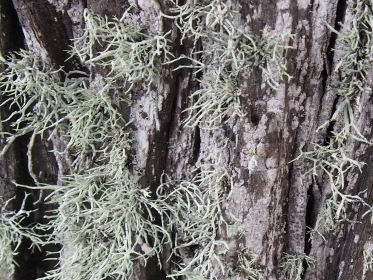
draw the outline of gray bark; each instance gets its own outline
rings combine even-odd
[[[133,140],[130,161],[132,180],[144,188],[150,187],[153,197],[164,173],[176,180],[189,180],[195,176],[195,168],[205,163],[214,163],[224,167],[232,179],[227,188],[221,208],[232,233],[227,233],[228,227],[215,238],[227,242],[229,250],[222,258],[222,263],[236,273],[217,273],[218,279],[246,279],[244,272],[237,270],[239,252],[246,249],[258,256],[254,266],[262,271],[258,279],[285,279],[289,277],[281,266],[284,260],[284,252],[292,255],[313,257],[315,266],[305,264],[302,279],[372,279],[373,271],[364,269],[363,250],[372,251],[370,215],[361,216],[369,209],[360,202],[348,202],[345,219],[335,219],[335,227],[328,232],[323,230],[311,240],[306,227],[314,228],[322,207],[331,195],[330,182],[326,173],[319,167],[317,177],[310,173],[304,176],[312,166],[312,162],[303,158],[291,163],[301,152],[313,151],[315,143],[326,147],[334,133],[344,126],[343,114],[322,129],[317,129],[332,117],[341,101],[337,92],[342,73],[334,69],[342,59],[343,42],[337,40],[340,35],[332,32],[328,25],[343,33],[348,31],[339,22],[349,26],[354,16],[354,4],[341,0],[289,0],[271,1],[233,1],[238,12],[242,28],[259,38],[263,32],[270,34],[295,34],[294,39],[288,38],[286,43],[293,48],[284,51],[287,73],[292,76],[291,80],[280,81],[277,91],[270,87],[259,67],[250,67],[240,73],[237,86],[241,89],[240,104],[243,115],[226,116],[217,130],[184,127],[185,112],[195,101],[188,97],[200,87],[198,76],[192,75],[193,70],[185,69],[174,71],[175,65],[164,65],[160,70],[162,78],[157,89],[152,87],[149,94],[135,86],[131,91],[133,101],[131,105],[118,101],[123,89],[112,99],[126,120],[134,119],[128,129]],[[64,70],[89,70],[78,61],[66,60],[71,39],[81,36],[84,28],[83,11],[86,8],[99,15],[119,18],[132,2],[123,0],[108,1],[88,0],[56,1],[2,0],[0,12],[4,15],[1,24],[1,51],[3,55],[24,47],[36,51],[49,65],[64,66]],[[345,174],[343,193],[361,196],[368,205],[373,202],[372,181],[373,167],[372,146],[350,137],[345,140],[344,149],[351,158],[364,163],[361,173],[356,167]],[[27,169],[27,147],[30,135],[25,135],[15,143],[0,160],[0,193],[5,201],[20,191],[11,182],[34,185]],[[157,32],[172,31],[172,52],[175,56],[188,55],[194,43],[187,37],[183,45],[179,44],[180,36],[172,20],[159,17],[160,13],[171,14],[168,1],[143,0],[137,2],[138,24],[145,30]],[[37,138],[32,152],[39,155],[32,166],[41,183],[57,184],[62,176],[69,173],[70,159],[49,151],[53,149],[61,152],[66,145],[61,137],[48,142]],[[370,66],[367,73],[367,90],[350,100],[357,129],[372,143],[371,120],[373,116],[371,90],[373,71]],[[175,268],[171,261],[166,261],[172,249],[166,246],[163,255],[163,267],[159,268],[157,258],[150,258],[144,269],[142,262],[136,263],[133,279],[165,279]],[[34,258],[25,245],[17,259],[21,264],[13,279],[30,279],[42,276],[52,266],[38,261],[36,271],[31,267],[29,258]],[[202,50],[210,48],[202,39],[197,47]],[[1,118],[6,118],[11,113],[2,107]],[[367,3],[373,20],[372,1],[357,1]],[[103,69],[95,69],[102,77],[107,74]],[[42,222],[41,214],[31,218]],[[228,143],[223,152],[215,152],[222,149],[223,143]],[[43,213],[47,206],[41,206],[39,212]],[[32,194],[37,201],[37,193]],[[237,223],[233,216],[241,220]],[[42,252],[37,257],[42,258]]]

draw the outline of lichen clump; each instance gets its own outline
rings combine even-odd
[[[181,35],[180,42],[191,39],[194,46],[188,55],[174,56],[169,31],[162,34],[152,34],[143,30],[134,23],[131,6],[120,19],[109,19],[84,11],[85,29],[82,36],[75,39],[69,54],[80,61],[88,73],[78,70],[69,72],[47,65],[33,51],[21,51],[1,60],[6,68],[0,75],[2,100],[1,107],[9,107],[13,113],[2,121],[3,126],[10,127],[10,132],[2,131],[1,135],[6,138],[6,144],[1,152],[3,156],[16,139],[29,133],[32,134],[27,154],[29,172],[36,185],[23,187],[41,191],[48,190],[50,194],[44,198],[44,203],[54,204],[58,207],[45,215],[47,222],[30,228],[19,226],[25,212],[1,212],[0,228],[2,236],[1,270],[12,270],[11,255],[15,254],[21,238],[31,238],[36,246],[60,243],[63,248],[50,256],[59,260],[59,266],[49,272],[41,279],[127,279],[132,275],[135,261],[145,265],[149,258],[155,256],[161,266],[161,256],[165,248],[170,248],[171,256],[179,259],[169,277],[187,276],[193,278],[217,279],[223,275],[245,273],[251,278],[260,275],[252,259],[241,253],[239,271],[229,270],[220,258],[230,249],[227,243],[219,239],[227,226],[221,206],[226,197],[225,188],[232,180],[230,168],[221,162],[198,163],[189,179],[177,179],[166,176],[155,193],[133,182],[128,155],[132,145],[128,127],[132,120],[123,118],[111,97],[114,90],[122,92],[120,102],[126,101],[130,107],[129,94],[136,88],[148,93],[160,86],[162,66],[173,67],[174,71],[190,68],[193,76],[200,75],[200,88],[191,94],[192,104],[186,111],[188,115],[184,121],[185,127],[213,130],[220,127],[224,121],[233,116],[244,117],[240,104],[240,91],[237,81],[240,74],[253,67],[259,68],[270,90],[277,90],[281,79],[287,76],[283,55],[287,48],[285,43],[289,36],[252,36],[242,24],[237,10],[230,1],[213,0],[208,4],[190,1],[182,6],[175,2],[170,15],[159,15],[173,20]],[[57,157],[63,157],[70,167],[59,175],[59,181],[54,185],[42,183],[33,171],[32,149],[36,137],[63,144],[53,150]],[[104,79],[94,73],[105,72]],[[203,43],[205,50],[198,47],[199,41]],[[220,149],[214,157],[220,158]]]
[[[364,191],[356,194],[345,193],[346,176],[350,170],[357,169],[361,172],[361,168],[365,164],[352,158],[351,154],[353,151],[346,149],[346,144],[350,141],[354,140],[367,145],[372,145],[361,133],[355,121],[355,112],[361,110],[361,106],[359,102],[361,96],[372,90],[367,78],[368,70],[371,64],[373,49],[371,43],[373,39],[371,31],[372,27],[373,12],[371,6],[362,1],[355,3],[348,2],[353,14],[351,22],[342,24],[342,31],[337,31],[329,25],[330,29],[338,35],[337,43],[340,47],[335,52],[340,59],[333,69],[333,75],[337,75],[341,78],[329,87],[328,94],[338,98],[336,109],[331,118],[317,129],[321,130],[335,122],[334,129],[330,138],[325,145],[315,144],[312,151],[302,152],[296,159],[304,158],[312,161],[312,167],[306,174],[311,173],[314,178],[322,174],[326,174],[329,180],[330,194],[324,203],[317,220],[314,228],[309,230],[312,238],[317,232],[324,238],[322,234],[328,232],[333,229],[336,221],[348,220],[346,207],[350,204],[359,203],[370,208],[364,215],[371,213],[371,207],[363,198]]]

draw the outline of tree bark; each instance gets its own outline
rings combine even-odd
[[[288,79],[274,73],[277,86],[271,85],[264,71],[271,61],[269,57],[260,67],[253,64],[239,72],[236,83],[240,91],[238,98],[240,109],[222,117],[215,129],[206,129],[202,123],[191,127],[185,126],[189,108],[198,101],[199,96],[189,97],[202,88],[201,81],[207,71],[194,74],[195,69],[185,68],[175,70],[178,66],[191,64],[185,59],[195,50],[200,51],[197,61],[209,61],[207,53],[212,46],[205,37],[194,41],[193,36],[185,38],[181,45],[182,34],[172,18],[159,15],[174,15],[174,5],[168,1],[154,0],[134,1],[64,0],[20,0],[6,1],[1,2],[1,52],[4,57],[24,47],[38,54],[47,65],[55,69],[63,67],[65,74],[74,70],[85,71],[91,75],[105,77],[111,74],[103,67],[93,67],[68,54],[73,39],[79,38],[87,27],[83,15],[85,9],[108,19],[119,18],[131,5],[137,4],[133,14],[144,33],[153,34],[168,34],[172,54],[183,59],[157,66],[161,79],[146,90],[136,83],[126,96],[123,82],[110,97],[114,106],[130,124],[123,128],[132,139],[128,165],[132,181],[143,189],[150,188],[152,199],[159,199],[158,187],[168,178],[175,184],[194,179],[208,164],[221,167],[227,175],[219,203],[224,221],[214,241],[225,241],[229,248],[226,253],[218,256],[226,271],[216,262],[207,278],[225,279],[372,279],[373,273],[368,266],[369,258],[366,254],[373,253],[371,214],[366,214],[373,200],[372,184],[373,148],[368,142],[373,142],[371,120],[373,116],[372,84],[373,70],[371,65],[373,53],[369,50],[371,26],[362,20],[355,22],[361,7],[373,21],[373,1],[319,0],[274,0],[232,1],[233,16],[237,25],[253,38],[284,36],[283,45],[290,47],[281,50],[287,72],[292,78]],[[21,189],[12,183],[35,186],[33,175],[29,174],[27,154],[31,133],[17,139],[0,160],[0,193],[5,201],[26,191],[33,193],[29,208],[38,198],[38,191]],[[33,172],[41,184],[63,184],[63,177],[71,173],[72,158],[61,153],[68,144],[60,134],[50,140],[37,136],[33,148]],[[174,263],[186,263],[187,257],[173,254],[172,244],[165,244],[160,261],[154,255],[145,264],[137,260],[131,279],[165,279],[178,268]],[[10,279],[35,279],[54,267],[55,262],[43,263],[46,248],[34,254],[27,250],[30,241],[25,240],[16,259],[20,266]],[[349,33],[357,30],[357,46],[351,46],[350,55],[361,51],[351,69],[360,63],[368,63],[364,71],[356,75],[340,62],[346,60]],[[331,209],[333,224],[330,228],[317,227],[326,204],[334,197]],[[286,254],[297,257],[304,272],[298,274],[299,278],[286,269]],[[42,204],[26,223],[46,222],[43,217],[46,210],[59,207]],[[254,254],[252,267],[261,272],[250,278],[242,267],[242,257],[250,258]],[[364,90],[355,89],[349,96],[340,93],[357,79]],[[339,147],[335,136],[347,126],[349,131]],[[1,120],[11,115],[13,109],[1,106]],[[186,247],[189,255],[204,247],[204,243]],[[361,172],[356,164],[341,160],[342,155],[361,163]],[[2,128],[2,132],[13,132],[7,121]],[[341,178],[336,167],[341,161],[344,172]],[[333,147],[340,152],[321,152],[323,148]],[[21,197],[9,210],[20,208]],[[336,190],[348,196],[344,205],[343,195],[336,194]],[[60,244],[48,249],[58,252]],[[201,1],[201,6],[206,6],[212,1]],[[130,103],[122,102],[128,95],[131,99]],[[4,136],[0,143],[2,149],[6,143]],[[162,225],[161,216],[153,222]],[[312,235],[309,230],[316,228],[318,232]],[[343,208],[339,215],[338,208],[341,204]],[[176,236],[178,229],[173,229]]]

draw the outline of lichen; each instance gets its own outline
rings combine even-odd
[[[199,173],[190,180],[182,180],[178,181],[168,180],[161,185],[157,191],[158,197],[168,213],[167,218],[169,230],[175,233],[173,251],[173,255],[180,257],[180,262],[169,277],[176,278],[184,275],[190,275],[187,277],[205,277],[211,279],[219,279],[219,275],[224,275],[226,267],[219,258],[228,251],[229,247],[225,241],[219,239],[225,224],[221,207],[222,197],[224,186],[230,178],[226,170],[218,165],[212,164],[206,164],[198,167],[195,171]],[[216,272],[216,264],[219,268]]]
[[[67,276],[73,279],[81,279],[87,277],[91,279],[104,279],[110,276],[119,279],[127,279],[132,272],[134,260],[142,259],[144,262],[153,255],[158,256],[165,245],[171,241],[165,226],[154,224],[155,214],[162,216],[160,207],[150,199],[150,191],[132,183],[127,165],[127,152],[131,146],[128,134],[125,130],[126,123],[111,103],[109,96],[109,86],[88,88],[89,80],[84,76],[80,78],[69,78],[79,72],[65,73],[61,70],[50,70],[34,53],[23,51],[18,53],[19,59],[12,55],[6,63],[7,69],[1,74],[0,79],[4,101],[1,106],[10,106],[16,112],[4,121],[13,128],[13,133],[1,133],[7,136],[8,143],[3,150],[2,155],[15,139],[30,132],[41,137],[59,135],[64,138],[67,144],[65,150],[59,152],[73,159],[70,174],[65,174],[62,178],[62,185],[47,185],[37,182],[35,187],[22,186],[28,188],[53,191],[45,200],[45,203],[58,203],[58,208],[46,215],[47,224],[40,224],[35,227],[45,235],[34,243],[40,246],[58,243],[64,245],[58,257],[61,264],[57,269],[48,272],[42,279],[62,279]],[[31,153],[29,153],[29,172],[33,175]],[[61,74],[67,75],[64,82],[58,81]],[[64,257],[65,246],[69,248],[68,257]],[[31,140],[28,149],[33,149]],[[14,243],[14,239],[9,240]]]
[[[300,255],[295,255],[284,253],[284,256],[281,264],[280,267],[283,267],[285,273],[289,280],[290,279],[297,280],[301,280],[304,271],[304,267],[303,263],[306,262],[308,266],[315,266],[315,260],[308,256],[304,254]]]
[[[28,195],[26,194],[20,207],[18,211],[9,211],[7,208],[14,198],[11,199],[5,202],[3,202],[1,198],[0,215],[0,276],[5,278],[5,275],[9,276],[13,275],[14,271],[14,266],[18,264],[14,260],[14,256],[18,254],[17,250],[21,244],[23,239],[27,238],[33,241],[33,246],[37,246],[37,245],[41,240],[39,235],[35,233],[35,228],[31,227],[27,228],[21,225],[22,221],[30,215],[32,211],[25,210],[25,205]]]
[[[35,182],[35,186],[22,186],[31,189],[51,191],[44,202],[59,206],[46,214],[47,223],[36,225],[36,229],[45,234],[41,238],[33,238],[35,245],[62,244],[62,249],[50,257],[59,259],[60,265],[40,279],[104,279],[108,278],[127,279],[132,275],[134,262],[140,261],[144,266],[150,257],[155,256],[161,266],[161,253],[166,246],[172,250],[170,258],[176,256],[179,261],[168,276],[174,278],[181,276],[196,279],[218,279],[231,273],[222,259],[230,248],[223,239],[229,225],[223,216],[222,204],[229,196],[230,186],[234,184],[230,167],[219,160],[228,149],[229,140],[222,139],[220,148],[206,162],[198,162],[186,180],[165,176],[154,197],[149,188],[143,188],[135,182],[128,166],[128,153],[133,146],[129,136],[130,119],[125,120],[114,105],[110,96],[113,90],[124,89],[121,101],[128,99],[132,90],[142,88],[147,94],[159,90],[161,78],[160,67],[167,65],[175,71],[191,68],[193,75],[201,74],[200,88],[189,96],[196,100],[186,111],[188,115],[183,124],[190,128],[214,129],[221,128],[226,119],[244,115],[240,106],[240,90],[237,84],[240,74],[251,67],[259,68],[269,88],[277,91],[280,81],[287,77],[284,56],[287,47],[284,43],[290,35],[271,36],[267,34],[253,35],[244,28],[237,9],[230,1],[213,0],[208,5],[191,0],[181,7],[177,2],[169,15],[162,16],[173,19],[181,34],[181,43],[188,38],[195,46],[187,56],[173,57],[169,32],[155,34],[143,30],[134,23],[132,11],[137,7],[131,6],[120,19],[110,19],[93,14],[88,10],[84,11],[85,28],[82,36],[75,39],[69,54],[80,61],[91,72],[71,71],[53,68],[32,51],[22,51],[4,59],[5,70],[0,74],[3,102],[0,107],[10,107],[14,113],[1,122],[11,127],[12,132],[0,132],[8,141],[1,153],[2,156],[16,139],[28,133],[32,134],[27,155],[29,172]],[[33,171],[32,147],[36,136],[50,140],[56,135],[65,141],[65,149],[53,151],[71,160],[70,170],[61,176],[59,185],[40,183]],[[241,273],[252,279],[260,273],[253,265],[253,255],[242,251],[238,255]],[[104,72],[102,85],[95,72]],[[11,237],[9,242],[17,248],[18,241]],[[196,43],[201,40],[205,49],[198,49]],[[254,157],[250,169],[255,167]]]
[[[73,56],[77,56],[85,65],[98,65],[103,67],[109,71],[105,78],[107,83],[110,84],[123,78],[123,83],[128,92],[132,89],[133,85],[140,82],[144,83],[144,87],[148,92],[153,84],[156,88],[159,84],[160,76],[158,69],[162,63],[167,61],[173,56],[170,52],[170,42],[166,38],[168,34],[160,35],[144,33],[141,28],[127,23],[131,15],[130,10],[135,8],[132,5],[123,15],[120,19],[115,18],[111,20],[92,14],[87,8],[84,12],[85,27],[84,33],[81,37],[74,39],[74,43],[72,49],[68,52]]]
[[[347,209],[348,204],[358,203],[364,206],[371,207],[362,197],[362,192],[355,194],[346,193],[346,177],[348,172],[354,169],[361,170],[364,164],[352,158],[352,151],[345,148],[348,142],[353,140],[368,145],[372,144],[361,133],[355,121],[355,115],[361,108],[359,102],[360,96],[371,90],[367,77],[373,53],[372,43],[372,24],[373,14],[371,6],[364,1],[353,2],[349,0],[348,4],[353,13],[352,19],[349,24],[341,24],[342,30],[338,31],[329,26],[332,31],[338,35],[337,43],[340,47],[335,51],[340,59],[334,68],[332,74],[340,76],[328,89],[328,94],[338,98],[337,106],[331,118],[319,127],[318,131],[327,128],[332,122],[337,122],[330,138],[325,144],[314,143],[311,151],[302,151],[296,160],[303,158],[312,161],[312,168],[305,175],[311,173],[314,178],[325,173],[329,182],[330,196],[326,199],[317,219],[315,227],[311,231],[311,238],[316,233],[328,232],[333,229],[336,221],[343,220],[348,220]],[[364,215],[372,212],[368,210]]]
[[[367,271],[373,271],[373,259],[372,244],[369,242],[368,242],[364,245],[363,256],[364,261],[363,266],[363,278],[361,279],[365,279]]]
[[[245,248],[239,252],[238,257],[238,270],[244,274],[247,279],[253,280],[260,279],[261,274],[261,270],[255,267],[255,264],[257,260],[257,256],[251,252],[250,251],[249,249]]]
[[[230,1],[215,0],[206,5],[202,2],[189,0],[183,5],[179,5],[177,1],[173,3],[175,7],[170,9],[171,15],[162,15],[167,18],[173,19],[181,34],[180,43],[188,39],[192,41],[194,45],[189,54],[178,57],[168,63],[182,63],[174,71],[187,68],[193,69],[195,74],[203,72],[201,83],[202,89],[195,91],[190,97],[197,100],[195,104],[186,110],[190,114],[185,121],[186,126],[194,127],[198,125],[203,129],[211,129],[223,122],[225,116],[232,114],[241,117],[245,116],[240,109],[240,93],[236,83],[239,76],[249,67],[259,67],[266,82],[272,89],[277,90],[279,85],[278,80],[283,80],[283,77],[292,78],[286,72],[286,67],[283,54],[290,47],[285,45],[286,40],[292,36],[288,34],[276,36],[270,36],[264,33],[260,36],[249,33],[240,21],[239,12]],[[199,49],[196,44],[201,41],[205,49]],[[190,64],[186,64],[185,60],[189,60]]]

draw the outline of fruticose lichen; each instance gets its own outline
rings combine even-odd
[[[108,87],[93,90],[88,87],[88,78],[66,78],[64,82],[59,82],[58,76],[63,70],[51,71],[33,53],[24,51],[18,54],[19,58],[11,57],[7,63],[8,67],[1,75],[0,80],[5,100],[1,106],[8,105],[17,112],[3,122],[9,121],[15,133],[8,135],[8,142],[3,151],[18,137],[29,132],[45,137],[59,135],[65,139],[67,144],[65,151],[55,151],[73,158],[70,173],[62,176],[62,185],[44,185],[38,183],[36,187],[24,186],[40,190],[52,190],[51,194],[45,198],[46,203],[57,203],[59,208],[47,214],[48,223],[35,226],[42,232],[49,232],[35,244],[42,245],[58,243],[69,247],[69,257],[64,259],[64,247],[58,257],[61,265],[55,270],[49,271],[43,279],[61,279],[67,276],[72,279],[81,279],[87,277],[91,279],[103,279],[110,276],[125,280],[132,272],[133,260],[140,259],[147,260],[150,256],[159,255],[163,247],[170,239],[163,225],[155,225],[153,216],[158,210],[158,206],[149,199],[150,191],[132,183],[127,165],[127,152],[130,147],[128,133],[124,132],[125,122],[111,103],[108,93]],[[13,115],[18,117],[13,121]]]
[[[19,210],[17,211],[11,211],[7,210],[9,202],[10,204],[14,198],[5,202],[1,200],[0,217],[0,277],[11,277],[14,272],[14,265],[17,265],[14,260],[14,256],[18,254],[17,251],[22,242],[23,238],[28,238],[32,240],[36,246],[41,241],[36,233],[34,228],[27,228],[21,225],[22,221],[33,212],[25,210],[25,206],[26,200],[28,195],[26,195]]]
[[[347,205],[357,203],[371,208],[370,204],[365,201],[362,195],[365,191],[355,194],[348,194],[345,187],[346,177],[349,171],[357,168],[360,172],[364,164],[352,158],[353,151],[346,149],[347,142],[354,140],[367,145],[372,145],[362,134],[355,121],[356,112],[362,111],[359,101],[361,96],[372,90],[367,78],[367,72],[371,65],[373,54],[372,40],[373,16],[372,5],[363,1],[347,2],[353,13],[350,23],[341,24],[341,32],[329,26],[332,31],[338,35],[337,43],[339,47],[335,52],[340,59],[333,69],[332,75],[341,77],[329,87],[327,94],[331,96],[338,98],[336,109],[331,118],[317,129],[320,130],[325,129],[331,122],[336,122],[330,138],[325,145],[315,144],[312,151],[301,152],[297,159],[304,158],[312,161],[312,168],[306,173],[311,173],[314,178],[322,174],[326,174],[329,181],[330,192],[318,216],[315,227],[311,231],[311,238],[316,233],[326,233],[334,228],[335,222],[341,220],[348,220]],[[364,215],[372,213],[369,209]]]
[[[63,248],[49,257],[59,259],[59,266],[40,279],[127,279],[132,275],[134,262],[140,261],[144,266],[150,257],[156,256],[161,266],[160,256],[166,246],[171,248],[171,256],[179,259],[169,277],[185,276],[192,279],[216,279],[229,273],[221,258],[230,248],[220,237],[227,227],[221,206],[227,196],[226,185],[232,183],[231,170],[219,161],[198,163],[189,179],[176,179],[166,175],[154,198],[149,188],[142,188],[132,181],[131,172],[128,168],[128,154],[131,147],[128,126],[131,120],[124,120],[110,98],[112,90],[123,88],[122,102],[135,86],[144,89],[146,93],[158,87],[161,77],[158,69],[166,64],[175,66],[175,70],[191,68],[195,76],[201,71],[200,88],[190,95],[196,102],[186,111],[189,115],[184,121],[184,126],[217,129],[228,117],[244,115],[240,107],[240,90],[236,82],[240,74],[251,67],[258,67],[269,87],[276,91],[283,76],[287,76],[283,55],[287,47],[285,43],[289,36],[251,35],[241,24],[237,9],[228,1],[213,0],[208,4],[189,1],[184,5],[175,4],[171,15],[162,15],[173,20],[181,33],[181,43],[189,37],[195,46],[187,56],[174,57],[171,51],[170,33],[154,34],[144,31],[135,24],[131,12],[135,7],[128,9],[119,20],[100,17],[85,9],[84,16],[86,26],[82,36],[74,40],[70,55],[77,58],[91,72],[75,71],[69,72],[47,65],[33,51],[21,51],[2,60],[6,68],[0,75],[0,86],[2,90],[2,107],[8,106],[13,113],[1,123],[10,126],[13,132],[0,132],[8,141],[1,152],[3,156],[18,137],[31,133],[28,155],[29,172],[35,182],[35,186],[22,186],[31,189],[51,191],[44,202],[59,206],[46,214],[47,223],[34,226],[42,236],[32,236],[17,220],[23,212],[1,213],[0,228],[4,230],[4,247],[10,255],[10,245],[16,251],[21,236],[31,238],[37,246],[59,243]],[[54,149],[54,154],[68,158],[71,165],[56,185],[43,184],[33,172],[32,146],[36,137],[50,140],[59,136],[66,144],[63,150]],[[254,268],[255,258],[240,252],[240,272],[253,280],[260,272]],[[103,85],[95,84],[96,69],[106,72]],[[202,40],[207,49],[197,49],[198,40]],[[7,269],[11,266],[8,254],[4,260]],[[222,145],[215,158],[227,147]],[[16,229],[10,234],[9,228]]]
[[[227,171],[217,165],[206,165],[199,166],[198,174],[190,180],[178,181],[169,181],[162,184],[158,189],[158,196],[165,208],[169,213],[167,217],[169,222],[170,231],[175,233],[173,252],[176,256],[180,257],[182,261],[169,277],[175,277],[184,275],[195,276],[202,276],[207,278],[214,279],[219,275],[214,271],[217,262],[220,272],[224,275],[225,266],[220,260],[220,255],[225,254],[229,248],[228,244],[219,238],[222,231],[222,226],[226,223],[223,217],[221,208],[222,196],[221,196],[225,181],[229,180]]]
[[[170,41],[166,38],[168,34],[161,35],[147,34],[142,31],[140,27],[133,25],[130,10],[135,8],[131,6],[123,15],[120,19],[115,18],[111,20],[92,14],[87,8],[84,12],[84,16],[86,27],[83,35],[75,40],[72,49],[68,52],[73,56],[77,56],[85,65],[99,65],[107,69],[108,73],[105,78],[106,82],[109,84],[123,80],[123,84],[129,93],[135,83],[144,83],[144,88],[149,91],[151,86],[158,87],[160,78],[158,68],[173,57],[170,51]]]
[[[253,280],[260,279],[261,275],[261,270],[255,267],[255,264],[257,260],[257,256],[251,252],[246,248],[245,248],[239,252],[238,257],[238,264],[239,262],[238,270],[244,274],[247,279]]]
[[[283,260],[281,264],[288,279],[300,280],[302,277],[304,270],[304,262],[306,262],[308,266],[313,266],[315,265],[315,261],[310,257],[304,254],[302,255],[293,255],[285,253],[284,254]]]
[[[284,45],[292,35],[271,36],[267,34],[253,35],[245,29],[241,22],[238,9],[234,7],[231,1],[224,2],[220,0],[213,0],[207,6],[198,1],[188,0],[183,6],[174,1],[175,8],[170,9],[172,15],[162,15],[167,18],[173,19],[181,34],[180,42],[192,38],[194,46],[187,56],[183,55],[167,63],[183,62],[184,63],[173,70],[188,68],[194,69],[194,74],[203,73],[203,77],[200,82],[202,88],[193,93],[190,97],[198,101],[185,111],[189,114],[184,122],[186,126],[193,127],[199,126],[204,129],[215,129],[227,115],[245,116],[240,109],[240,92],[237,86],[236,81],[241,73],[251,67],[259,67],[267,84],[273,89],[277,91],[279,84],[277,80],[282,80],[284,76],[291,78],[286,72],[286,67],[283,54],[286,49],[291,47]],[[197,42],[203,42],[204,49],[198,49]],[[190,61],[186,65],[185,60]]]

